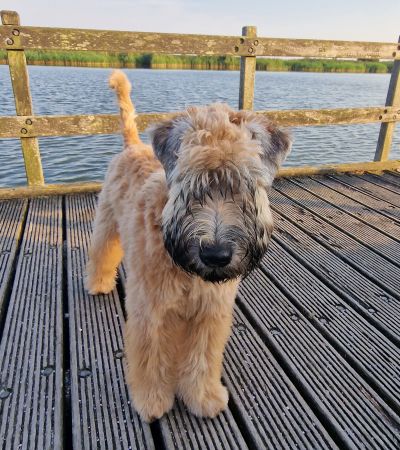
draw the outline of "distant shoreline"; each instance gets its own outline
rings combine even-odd
[[[227,56],[226,57],[146,54],[130,54],[120,53],[112,54],[92,52],[60,52],[26,51],[27,65],[105,68],[130,68],[200,70],[240,70],[240,58]],[[287,72],[352,73],[390,73],[393,66],[393,61],[379,61],[319,59],[288,59],[256,58],[256,70],[260,71]],[[0,51],[0,64],[7,64],[6,51]]]

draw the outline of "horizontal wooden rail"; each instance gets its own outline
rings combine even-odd
[[[325,109],[305,109],[295,110],[259,111],[258,113],[266,116],[270,119],[276,122],[281,126],[315,126],[338,125],[343,125],[362,124],[376,122],[388,122],[400,120],[400,107],[366,107],[364,108],[347,108]]]
[[[202,35],[96,30],[73,29],[42,27],[18,26],[10,26],[6,25],[0,27],[0,46],[4,49],[28,49],[51,50],[120,52],[182,54],[211,55],[264,56],[278,56],[340,58],[391,59],[400,57],[400,45],[395,42],[391,43],[351,41],[271,38],[259,37]]]
[[[69,115],[61,116],[0,116],[0,138],[81,135],[112,134],[120,132],[119,115]],[[257,113],[265,116],[275,121],[282,126],[318,126],[329,125],[360,124],[376,122],[391,122],[400,120],[400,107],[368,107],[366,108],[350,108],[311,110],[301,110],[257,111]],[[178,114],[176,111],[171,113],[155,113],[138,115],[137,120],[139,130],[144,131],[148,125],[166,118],[171,118]]]
[[[279,172],[277,177],[291,177],[341,173],[352,172],[350,173],[375,172],[381,172],[385,170],[398,170],[400,167],[400,160],[389,160],[391,161],[377,162],[347,163],[348,164],[332,164],[317,166],[309,166],[282,168]],[[41,186],[26,186],[10,188],[0,188],[0,200],[5,199],[65,194],[71,194],[93,192],[99,192],[103,184],[99,182],[86,182],[84,183],[52,184],[48,184]]]
[[[0,188],[0,200],[5,199],[32,197],[65,194],[72,194],[94,192],[100,191],[102,184],[99,182],[82,182],[83,183],[47,184],[40,186],[25,186],[9,188]]]
[[[303,176],[322,175],[340,173],[348,173],[379,172],[386,170],[396,170],[400,168],[400,160],[388,160],[390,161],[363,162],[332,164],[328,164],[316,166],[308,166],[281,168],[278,174],[278,177],[290,177]]]

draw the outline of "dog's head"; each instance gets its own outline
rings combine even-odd
[[[150,131],[155,154],[164,167],[169,190],[167,203],[163,209],[162,224],[165,247],[175,263],[188,273],[196,274],[206,281],[219,282],[244,276],[259,263],[267,248],[272,232],[273,224],[267,193],[278,170],[290,150],[291,140],[289,136],[260,115],[244,111],[235,111],[223,104],[214,104],[206,107],[193,107],[175,118],[155,125]]]

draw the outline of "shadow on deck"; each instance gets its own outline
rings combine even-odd
[[[0,202],[0,442],[4,449],[30,448],[101,448],[108,449],[153,448],[231,449],[248,448],[368,448],[399,449],[400,443],[400,174],[391,172],[380,175],[347,175],[277,180],[270,197],[275,214],[274,238],[260,268],[242,283],[238,297],[233,331],[225,355],[224,381],[230,392],[229,409],[214,420],[201,420],[189,415],[179,403],[161,420],[149,426],[141,422],[132,407],[124,380],[122,330],[124,319],[122,281],[113,293],[92,298],[83,289],[82,279],[96,196],[92,194],[5,201]]]

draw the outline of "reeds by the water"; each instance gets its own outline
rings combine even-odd
[[[201,56],[179,55],[118,53],[103,53],[86,51],[82,52],[38,51],[26,51],[27,64],[38,65],[50,65],[96,67],[118,67],[141,68],[168,69],[229,70],[240,70],[240,58],[229,56]],[[391,73],[393,62],[368,61],[309,59],[291,59],[257,58],[256,69],[262,71],[288,71],[311,72],[339,72],[362,73]],[[6,63],[6,51],[0,51],[0,63]]]

